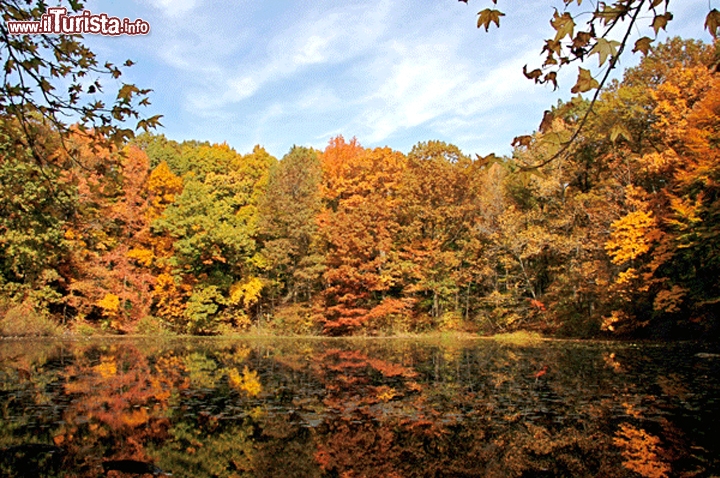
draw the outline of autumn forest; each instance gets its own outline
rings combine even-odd
[[[40,165],[16,139],[28,125],[5,116],[0,124],[0,285],[3,335],[13,335],[19,323],[35,320],[47,327],[95,327],[110,332],[213,334],[260,330],[281,334],[390,335],[442,330],[488,334],[521,329],[562,336],[698,337],[716,331],[720,323],[720,157],[720,81],[714,71],[718,61],[715,48],[700,42],[675,39],[653,47],[639,64],[605,87],[568,155],[551,158],[571,135],[590,104],[579,96],[554,106],[536,134],[516,138],[512,157],[470,157],[451,144],[435,141],[420,142],[408,152],[362,147],[362,139],[336,136],[321,151],[296,145],[282,158],[273,158],[260,145],[244,155],[223,144],[170,140],[158,133],[145,133],[115,146],[98,147],[79,131],[62,136],[46,122],[35,120],[36,145],[49,160]]]

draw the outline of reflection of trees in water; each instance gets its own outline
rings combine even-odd
[[[71,476],[98,476],[104,463],[146,463],[180,476],[634,476],[669,476],[684,473],[708,473],[717,467],[706,422],[706,442],[698,442],[692,431],[702,425],[702,392],[705,386],[693,374],[700,370],[705,378],[717,372],[717,366],[704,361],[681,368],[634,348],[546,344],[541,347],[512,347],[494,343],[445,345],[384,341],[285,342],[254,344],[237,342],[145,344],[125,340],[106,343],[68,344],[32,351],[3,344],[0,348],[0,450],[6,475],[17,450],[33,454],[33,444],[45,444],[63,453],[38,452],[36,461],[71,471]],[[694,406],[696,415],[686,416]]]
[[[527,358],[509,349],[494,347],[469,349],[436,347],[418,350],[412,360],[416,365],[409,373],[396,375],[404,380],[403,391],[382,405],[374,393],[368,373],[360,375],[356,372],[371,366],[362,354],[332,352],[331,356],[315,362],[317,367],[324,369],[332,399],[328,404],[336,410],[325,423],[323,433],[319,434],[317,460],[328,474],[355,476],[519,476],[524,474],[556,476],[596,476],[611,473],[615,467],[608,437],[602,437],[598,427],[586,422],[566,423],[561,427],[543,423],[552,413],[541,405],[541,396],[553,393],[546,383],[537,385],[534,372],[551,357]],[[391,413],[393,402],[401,413]]]

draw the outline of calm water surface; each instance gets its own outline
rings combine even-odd
[[[446,342],[395,340],[300,340],[117,339],[80,341],[0,341],[0,476],[137,476],[166,473],[176,477],[329,477],[598,476],[695,477],[720,475],[720,357],[712,346],[686,343],[668,345],[613,343],[546,342],[536,346],[509,346],[486,340]]]

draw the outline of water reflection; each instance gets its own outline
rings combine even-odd
[[[178,340],[164,342],[122,339],[102,341],[0,341],[0,476],[134,476],[169,473],[179,477],[305,476],[390,477],[421,476],[709,476],[720,472],[720,429],[715,414],[720,394],[720,357],[694,344],[648,345],[553,342],[531,347],[518,347],[486,341],[471,341],[455,344],[394,340],[277,340],[269,341]]]

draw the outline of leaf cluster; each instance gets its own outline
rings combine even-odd
[[[133,84],[123,82],[114,98],[103,91],[107,81],[116,82],[123,76],[123,69],[132,66],[133,62],[128,59],[120,67],[110,62],[102,62],[93,51],[83,44],[80,36],[43,34],[37,35],[10,35],[6,21],[39,21],[49,6],[44,0],[1,0],[0,7],[4,21],[0,25],[0,62],[2,66],[3,82],[0,88],[0,116],[16,118],[22,127],[22,136],[17,139],[32,151],[35,159],[41,166],[49,161],[37,146],[37,132],[34,128],[32,118],[42,118],[63,137],[70,133],[71,127],[88,136],[99,147],[120,146],[133,137],[135,129],[147,130],[160,126],[161,115],[143,118],[138,109],[149,105],[149,89],[143,89]],[[68,11],[79,14],[85,7],[81,2],[70,0]],[[129,120],[137,120],[136,124],[128,125]]]

